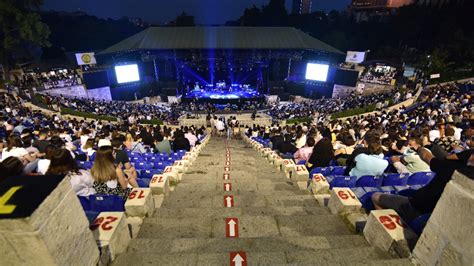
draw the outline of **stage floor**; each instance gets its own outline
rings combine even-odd
[[[190,91],[187,95],[183,96],[186,98],[199,99],[226,100],[249,99],[259,98],[262,95],[255,89],[232,88],[232,92],[226,89],[224,90],[213,90],[209,89],[195,90]]]

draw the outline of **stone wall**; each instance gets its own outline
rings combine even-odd
[[[422,265],[472,265],[474,261],[474,235],[472,227],[474,220],[474,181],[455,171],[452,181],[448,183],[419,240],[413,252],[413,258]]]

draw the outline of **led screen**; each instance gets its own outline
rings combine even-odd
[[[125,65],[115,66],[115,71],[118,83],[123,83],[139,81],[140,79],[137,64],[132,64],[130,65]]]
[[[329,65],[325,64],[309,63],[307,65],[305,78],[308,80],[312,80],[317,81],[326,82],[327,80]]]

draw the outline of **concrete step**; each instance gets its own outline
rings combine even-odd
[[[330,214],[327,208],[321,207],[314,207],[295,206],[291,207],[264,207],[242,208],[238,207],[232,208],[227,208],[223,207],[217,208],[157,208],[153,216],[155,218],[182,218],[205,217],[213,217],[217,218],[230,217],[239,217],[243,215],[250,216],[286,216],[284,215],[293,216],[316,215],[326,215]]]
[[[296,206],[317,207],[319,204],[312,195],[272,195],[268,196],[260,195],[233,195],[234,207],[271,207],[275,206],[283,207]],[[202,194],[198,197],[193,195],[191,196],[187,196],[183,195],[178,197],[170,193],[170,196],[165,198],[161,207],[170,208],[192,208],[215,207],[226,207],[224,200],[224,195],[214,196],[209,196]],[[228,194],[232,196],[232,193]]]
[[[328,249],[335,249],[355,247],[370,247],[362,236],[354,235],[346,236],[314,236],[286,238],[281,237],[261,238],[241,238],[229,239],[207,238],[189,238],[171,239],[136,238],[132,240],[127,251],[139,253],[150,253],[151,249],[155,253],[176,253],[187,252],[196,253],[231,252],[237,250],[245,250],[255,252],[274,252],[302,250],[323,252]]]
[[[290,237],[318,236],[333,235],[350,235],[351,233],[339,217],[332,215],[304,215],[300,216],[242,216],[238,217],[238,228],[240,238],[277,237],[277,236]],[[196,218],[165,218],[161,217],[145,219],[137,237],[154,238],[226,238],[226,226],[225,217],[203,217]]]
[[[374,262],[386,262],[389,258],[384,253],[369,247],[360,247],[362,248],[339,249],[333,249],[315,252],[313,251],[298,251],[276,252],[246,252],[248,265],[284,265],[288,264],[299,265],[368,265]],[[185,252],[176,254],[172,253],[168,254],[156,253],[150,249],[150,253],[132,252],[125,253],[118,256],[112,265],[132,265],[137,264],[164,265],[229,265],[230,260],[229,253],[197,253]],[[407,265],[405,264],[392,264],[395,265]]]
[[[183,198],[190,198],[195,197],[196,199],[200,199],[210,197],[229,195],[244,197],[271,196],[275,197],[286,196],[292,196],[311,195],[310,191],[296,190],[297,189],[289,190],[255,190],[251,191],[247,190],[234,190],[235,187],[232,183],[232,191],[224,191],[224,184],[216,185],[214,190],[202,190],[199,187],[194,190],[179,190],[177,189],[170,194],[168,199],[173,200]]]

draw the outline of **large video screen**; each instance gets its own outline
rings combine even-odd
[[[138,81],[140,80],[138,68],[137,64],[131,64],[129,65],[125,65],[115,66],[115,71],[118,83],[125,83]]]
[[[327,81],[329,67],[330,66],[326,64],[312,63],[308,63],[307,65],[305,78],[308,80],[311,80],[325,82]]]

